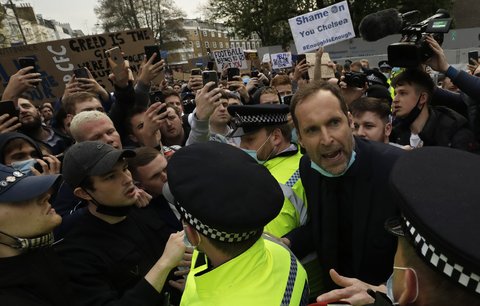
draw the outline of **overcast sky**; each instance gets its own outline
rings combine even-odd
[[[97,23],[97,19],[94,12],[94,8],[97,4],[98,0],[27,0],[23,1],[14,1],[19,6],[22,2],[29,3],[33,7],[36,14],[42,14],[44,19],[54,19],[62,23],[70,23],[73,29],[81,29],[86,34],[91,34],[96,31],[95,26]],[[178,6],[186,12],[188,18],[193,18],[200,17],[198,5],[205,4],[207,0],[173,0]]]

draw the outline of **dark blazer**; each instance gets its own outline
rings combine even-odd
[[[347,271],[338,271],[338,267],[330,266],[326,263],[331,262],[330,258],[325,258],[324,254],[329,252],[322,245],[322,239],[330,233],[322,233],[322,192],[321,187],[324,181],[333,178],[327,178],[311,168],[311,162],[308,156],[304,156],[300,163],[300,172],[308,203],[309,219],[306,225],[296,229],[287,235],[292,244],[291,248],[297,257],[301,258],[313,251],[317,253],[323,273],[323,282],[326,286],[326,290],[333,289],[328,274],[329,269],[336,268],[339,273],[349,277],[354,277],[373,284],[380,284],[387,280],[392,271],[394,254],[396,250],[396,239],[384,230],[384,224],[387,219],[399,215],[399,211],[394,203],[388,184],[390,172],[395,161],[404,151],[395,147],[381,143],[372,142],[355,137],[355,144],[356,160],[342,178],[343,184],[349,184],[343,187],[352,192],[347,198],[353,200],[351,215],[348,219],[352,221],[351,247],[352,253],[351,262],[340,265],[347,268]],[[344,220],[338,220],[339,224]],[[343,242],[338,240],[339,245]]]

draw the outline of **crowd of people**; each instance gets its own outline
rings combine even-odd
[[[72,77],[59,99],[35,105],[24,94],[43,80],[28,66],[11,76],[0,103],[13,102],[18,113],[0,115],[0,271],[0,305],[301,305],[345,302],[355,305],[480,305],[480,241],[476,237],[479,189],[474,186],[480,172],[480,67],[477,62],[468,64],[468,71],[459,71],[449,64],[440,45],[430,35],[426,39],[434,55],[419,67],[396,70],[383,60],[375,68],[366,60],[327,63],[335,77],[322,77],[322,48],[316,52],[316,63],[297,62],[291,71],[272,70],[268,64],[232,76],[228,68],[218,75],[219,82],[203,82],[201,74],[192,73],[188,80],[165,80],[165,60],[155,61],[157,54],[145,59],[136,77],[125,63],[110,75],[115,90],[109,94],[88,72],[89,78]],[[441,84],[435,83],[426,68],[442,74]],[[307,74],[313,65],[314,75]]]

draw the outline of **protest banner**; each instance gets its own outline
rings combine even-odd
[[[113,84],[108,78],[110,67],[105,51],[118,45],[124,53],[124,58],[128,60],[133,73],[137,73],[144,56],[144,45],[151,45],[155,43],[153,32],[149,29],[134,30],[101,34],[53,41],[29,45],[0,49],[0,91],[4,90],[11,75],[15,74],[20,68],[18,57],[31,57],[35,59],[37,72],[41,73],[42,83],[35,88],[27,91],[26,96],[35,104],[54,100],[62,96],[66,83],[72,78],[74,68],[87,67],[96,81],[108,91],[113,91]]]
[[[335,77],[335,72],[328,64],[331,60],[329,54],[326,52],[324,52],[321,59],[321,72],[322,78],[331,78]],[[316,53],[306,53],[306,61],[308,65],[309,63],[309,67],[308,71],[310,79],[313,80],[314,78],[314,74],[316,59]]]
[[[280,69],[292,67],[293,63],[292,62],[292,56],[290,52],[286,52],[282,53],[279,53],[271,54],[272,69]]]
[[[320,47],[332,44],[355,37],[355,35],[347,1],[343,1],[333,5],[289,19],[289,23],[298,53],[305,53],[316,50]]]
[[[246,60],[245,55],[242,48],[232,48],[226,49],[221,50],[213,51],[213,55],[217,66],[217,70],[220,72],[227,68],[231,68],[248,69]]]

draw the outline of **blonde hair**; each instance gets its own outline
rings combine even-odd
[[[106,119],[111,122],[111,120],[105,113],[94,110],[92,111],[84,111],[74,116],[70,124],[70,132],[75,141],[79,142],[83,141],[82,137],[83,135],[82,131],[83,131],[82,127],[85,123],[93,121],[97,121],[101,119]]]

